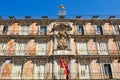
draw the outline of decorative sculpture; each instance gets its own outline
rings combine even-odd
[[[57,41],[58,45],[57,43],[57,49],[63,50],[67,49],[67,35],[65,31],[61,32],[59,32],[57,36]]]

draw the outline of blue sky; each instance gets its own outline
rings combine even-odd
[[[85,15],[120,15],[120,0],[0,0],[0,15],[9,16],[13,16],[11,15],[18,16],[23,16],[27,15],[34,16],[40,16],[44,15],[51,16],[56,16],[58,11],[58,7],[60,4],[64,4],[66,6],[67,12],[67,16]]]

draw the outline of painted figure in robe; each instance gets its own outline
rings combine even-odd
[[[19,27],[18,23],[14,23],[12,26],[11,33],[11,35],[17,35],[19,31]]]
[[[12,65],[10,62],[11,61],[6,60],[8,61],[5,61],[2,65],[0,75],[0,79],[10,79],[10,76]]]
[[[95,34],[94,27],[90,24],[92,23],[87,23],[85,27],[86,33],[89,35],[94,35],[94,32]]]
[[[16,44],[15,39],[11,39],[8,43],[7,45],[7,49],[6,52],[7,50],[6,55],[14,55],[15,54],[15,50]]]
[[[93,53],[94,54],[98,54],[98,52],[96,44],[95,45],[94,39],[90,39],[88,42],[88,51],[91,55]]]
[[[104,28],[105,34],[113,34],[112,24],[111,26],[110,23],[106,22],[104,25]]]
[[[30,33],[28,34],[33,35],[37,35],[38,31],[38,28],[37,23],[32,23],[30,27]]]
[[[114,40],[114,38],[113,40],[112,38],[108,40],[108,45],[109,53],[112,54],[118,54],[118,51],[117,46]]]
[[[34,66],[31,60],[29,60],[24,64],[23,73],[23,78],[26,79],[33,79],[34,75],[33,73],[34,71]]]
[[[28,48],[27,49],[28,55],[35,55],[36,51],[35,40],[33,39],[29,41],[28,44]]]

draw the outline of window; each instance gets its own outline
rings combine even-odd
[[[97,26],[97,33],[95,34],[102,35],[103,34],[102,29],[102,27],[101,26]]]
[[[78,30],[78,34],[82,34],[83,36],[84,33],[83,26],[79,26],[77,32]]]
[[[120,35],[120,25],[118,25],[118,30]]]
[[[45,26],[41,26],[40,29],[40,35],[46,35],[47,33],[47,27]]]
[[[113,25],[115,30],[115,34],[119,35],[120,31],[119,25]]]
[[[112,72],[110,64],[104,64],[104,68],[105,76],[108,76],[108,78],[112,79]]]
[[[118,41],[118,46],[120,50],[120,41]]]
[[[4,26],[3,30],[3,34],[7,34],[8,28],[8,26]]]

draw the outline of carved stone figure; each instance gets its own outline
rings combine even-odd
[[[65,31],[61,32],[59,32],[57,36],[57,41],[58,45],[57,43],[57,49],[59,49],[63,50],[67,48],[67,35]]]

